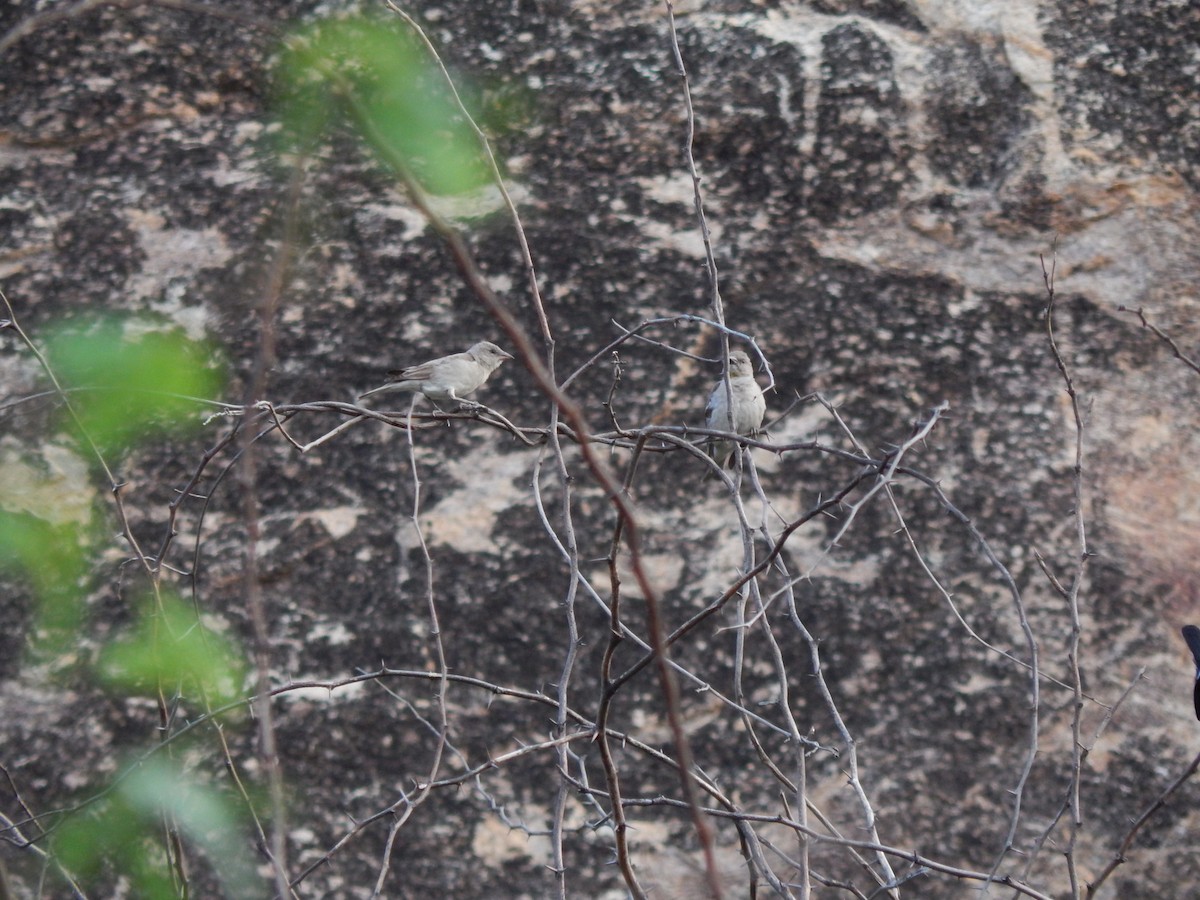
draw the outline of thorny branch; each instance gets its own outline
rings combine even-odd
[[[1174,356],[1195,372],[1200,373],[1200,363],[1183,352],[1176,342],[1170,335],[1148,320],[1143,308],[1131,309],[1124,306],[1118,306],[1118,311],[1131,313],[1137,316],[1143,328],[1150,330],[1159,340],[1168,346]]]
[[[1116,869],[1127,861],[1127,854],[1139,832],[1167,803],[1176,792],[1181,787],[1200,769],[1200,755],[1197,755],[1190,764],[1135,820],[1108,864],[1087,887],[1086,896],[1087,900],[1092,900],[1100,888]]]
[[[1041,258],[1042,274],[1047,296],[1046,323],[1047,337],[1055,364],[1061,376],[1070,401],[1074,430],[1074,455],[1072,471],[1072,487],[1077,547],[1076,563],[1069,583],[1064,586],[1059,578],[1051,578],[1052,583],[1067,603],[1070,629],[1067,645],[1067,660],[1073,695],[1071,723],[1071,757],[1070,808],[1071,816],[1068,826],[1068,838],[1064,854],[1073,898],[1079,898],[1081,890],[1075,852],[1080,830],[1084,823],[1080,794],[1082,780],[1083,746],[1081,735],[1081,717],[1084,704],[1079,649],[1082,627],[1080,618],[1079,597],[1091,553],[1088,544],[1083,506],[1083,470],[1084,426],[1077,392],[1068,367],[1059,347],[1054,331],[1056,253],[1047,271],[1045,259]]]

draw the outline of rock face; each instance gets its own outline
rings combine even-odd
[[[717,332],[692,320],[651,326],[619,347],[620,373],[604,347],[646,320],[685,314],[712,319],[712,294],[685,152],[689,121],[664,4],[455,0],[409,6],[476,106],[493,112],[495,152],[519,210],[554,343],[557,382],[588,364],[567,387],[637,523],[619,536],[620,615],[626,631],[610,662],[613,678],[637,663],[651,634],[646,583],[668,633],[714,602],[780,545],[753,581],[670,647],[682,693],[671,717],[656,665],[647,665],[602,702],[616,508],[570,435],[556,449],[469,416],[417,430],[364,420],[302,454],[260,413],[252,479],[237,460],[226,416],[115,462],[132,534],[149,549],[168,531],[168,507],[216,447],[179,518],[165,585],[193,597],[204,626],[259,651],[278,693],[272,719],[286,793],[286,871],[306,897],[451,897],[625,897],[596,717],[607,709],[635,876],[651,897],[745,895],[831,896],[902,880],[891,896],[952,899],[981,885],[944,867],[1021,882],[1036,896],[1080,896],[1116,856],[1132,822],[1188,767],[1200,729],[1191,712],[1192,667],[1178,627],[1197,619],[1196,373],[1123,307],[1138,308],[1195,358],[1200,242],[1200,6],[1174,0],[679,2],[673,20],[694,109],[694,155],[727,324],[760,346],[771,367],[767,436],[737,494],[705,476],[703,458],[655,436],[635,455],[638,429],[703,424],[704,397],[719,374]],[[1,13],[0,284],[32,339],[85,311],[128,312],[218,343],[232,377],[223,401],[240,403],[271,340],[263,398],[279,405],[351,400],[393,368],[490,339],[515,349],[396,182],[346,133],[319,151],[289,204],[293,170],[276,154],[268,68],[280,29],[342,7],[327,3],[228,3],[219,14],[150,3],[129,9],[13,2]],[[45,861],[20,842],[41,832],[26,820],[96,795],[131,756],[161,740],[154,704],[99,689],[92,672],[101,647],[139,618],[145,583],[120,536],[96,548],[85,623],[70,659],[33,661],[37,590],[11,571],[0,605],[0,813],[21,828],[0,845],[14,896],[33,896]],[[62,490],[59,515],[107,491],[58,425],[53,394],[17,403],[45,388],[35,361],[10,328],[0,332],[2,508],[30,512],[21,489],[34,469]],[[1194,790],[1186,784],[1145,824],[1095,897],[1187,898],[1200,878]],[[541,350],[540,326],[513,220],[487,191],[446,206],[486,279]],[[176,744],[190,774],[237,798],[224,768],[238,770],[271,839],[259,729],[244,716],[227,722],[228,758],[211,727]],[[476,398],[521,428],[546,429],[553,407],[520,361],[499,371]],[[1082,409],[1083,580],[1074,488],[1075,420],[1048,340],[1040,253],[1055,270],[1055,336]],[[708,794],[712,876],[675,767],[681,731]],[[256,573],[267,627],[256,632],[246,572],[248,489],[257,503]],[[222,861],[190,849],[193,896],[239,892],[219,882]],[[346,420],[339,412],[300,410],[286,424],[299,444]],[[130,885],[115,865],[84,886],[87,896],[117,896]],[[381,667],[408,671],[329,690],[320,686]],[[205,711],[185,688],[176,727]],[[263,856],[246,896],[272,890]],[[1078,625],[1079,714],[1069,656]],[[293,251],[281,282],[272,282],[286,239]],[[817,837],[805,843],[788,824],[803,817]],[[846,502],[798,522],[841,490]],[[56,874],[44,896],[69,895]]]

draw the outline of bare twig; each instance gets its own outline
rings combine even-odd
[[[254,709],[258,730],[260,758],[267,781],[272,813],[269,850],[277,895],[284,898],[290,894],[287,866],[287,815],[283,775],[277,747],[273,713],[269,698],[271,662],[271,631],[260,579],[258,555],[261,538],[258,493],[256,444],[248,430],[238,429],[236,440],[240,464],[241,507],[246,536],[243,575],[244,598],[253,628],[256,689],[257,700]],[[265,394],[268,374],[274,365],[276,356],[276,318],[290,270],[299,235],[298,213],[305,178],[304,161],[300,160],[292,170],[282,207],[282,241],[268,268],[257,312],[259,324],[258,347],[252,372],[245,389],[243,406],[252,407]]]
[[[435,733],[435,746],[424,783],[418,784],[414,793],[401,792],[401,797],[385,811],[392,817],[372,897],[382,896],[396,838],[417,808],[430,796],[441,769],[444,754],[448,744],[449,724],[447,705],[448,670],[434,587],[434,565],[420,523],[421,497],[421,481],[417,462],[413,428],[410,420],[406,433],[408,438],[408,456],[412,478],[413,494],[410,520],[421,555],[424,568],[425,598],[430,624],[430,635],[438,677],[434,702],[438,720]],[[416,393],[411,397],[409,413],[410,419],[417,400]]]
[[[603,689],[596,717],[597,737],[611,804],[617,861],[630,894],[637,900],[645,900],[646,894],[634,869],[628,845],[628,829],[622,800],[620,771],[608,733],[609,714],[619,685],[615,684],[611,674],[614,657],[623,639],[623,624],[621,619],[622,585],[618,567],[618,561],[624,526],[623,520],[617,519],[606,560],[610,583],[609,604],[610,617],[609,638],[601,662],[601,684]],[[640,451],[640,444],[629,465],[623,489],[627,491],[632,481]],[[657,645],[652,653],[653,659],[663,659],[662,654]],[[677,710],[678,696],[672,699]]]
[[[1086,896],[1087,900],[1092,900],[1102,885],[1120,865],[1127,861],[1127,854],[1138,833],[1171,798],[1200,768],[1200,755],[1197,755],[1179,777],[1166,788],[1134,822],[1108,864],[1094,880],[1087,885]]]
[[[1090,557],[1083,508],[1083,444],[1084,428],[1078,398],[1071,375],[1057,343],[1054,330],[1056,254],[1048,270],[1044,257],[1040,257],[1044,284],[1047,296],[1046,331],[1051,352],[1069,398],[1074,423],[1074,459],[1072,473],[1075,524],[1078,556],[1071,580],[1063,595],[1068,607],[1070,631],[1067,643],[1067,658],[1074,698],[1071,722],[1072,745],[1071,756],[1070,822],[1064,855],[1073,898],[1079,898],[1081,889],[1077,869],[1075,850],[1083,823],[1080,793],[1082,778],[1083,748],[1081,737],[1082,693],[1082,673],[1079,661],[1079,645],[1082,630],[1079,609],[1079,595]],[[1058,579],[1051,579],[1060,591],[1062,586]]]
[[[1118,311],[1131,313],[1137,316],[1142,326],[1150,331],[1170,348],[1174,356],[1195,372],[1200,373],[1200,363],[1185,354],[1171,336],[1152,323],[1148,321],[1143,308],[1133,309],[1120,305]]]

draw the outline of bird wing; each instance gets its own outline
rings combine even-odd
[[[464,352],[448,356],[437,358],[397,370],[392,370],[388,372],[389,377],[398,380],[426,381],[433,377],[439,368],[446,364],[461,360],[471,360],[470,356]]]
[[[711,393],[706,404],[705,415],[706,427],[717,430],[728,430],[728,398],[725,391],[725,386],[723,382],[718,382]]]
[[[401,369],[388,370],[388,378],[395,381],[409,380],[418,381],[424,381],[428,379],[432,373],[432,367],[431,363],[427,362]]]
[[[436,383],[452,388],[459,397],[473,392],[485,382],[490,372],[469,354],[459,354],[439,360],[430,379]]]

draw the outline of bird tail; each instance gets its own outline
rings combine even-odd
[[[390,382],[367,391],[358,395],[358,399],[362,399],[377,394],[402,389],[401,383],[397,382]]]
[[[733,445],[726,441],[712,441],[706,449],[707,453],[721,469],[727,469],[732,467],[734,463],[734,450]],[[718,473],[711,468],[706,468],[704,480],[709,481],[720,479]]]

